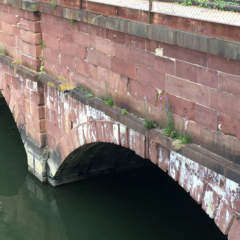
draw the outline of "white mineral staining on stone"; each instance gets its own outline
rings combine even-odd
[[[113,132],[114,142],[115,144],[119,144],[119,125],[115,123],[114,125],[113,123]]]
[[[194,175],[192,179],[192,182],[191,195],[196,197],[195,201],[196,200],[199,203],[201,200],[201,195],[202,197],[204,183],[202,182],[200,178],[195,175]]]
[[[130,129],[129,132],[129,145],[130,149],[134,150],[135,145],[135,141],[136,131],[135,131],[132,129]]]
[[[161,47],[155,49],[155,56],[159,56],[162,57],[163,55],[163,48],[159,48]]]
[[[80,146],[83,146],[85,142],[84,139],[83,131],[83,127],[80,125],[78,128],[78,134]]]
[[[169,169],[169,173],[172,178],[176,180],[177,176],[177,172],[179,171],[180,164],[178,156],[179,157],[181,158],[182,157],[177,155],[179,154],[175,153],[177,152],[171,151],[170,158]]]
[[[214,216],[215,209],[214,204],[213,192],[211,191],[206,191],[205,194],[204,198],[204,202],[206,207],[206,212],[209,216],[211,218],[215,217]]]
[[[37,92],[37,82],[33,82],[33,91]]]
[[[159,147],[159,156],[158,161],[159,163],[163,163],[163,156],[162,149],[163,148]]]

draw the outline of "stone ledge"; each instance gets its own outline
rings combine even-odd
[[[31,2],[23,1],[20,6],[21,9],[39,11],[42,13],[51,14],[58,17],[62,17],[68,19],[72,19],[107,29],[125,33],[131,35],[142,38],[146,38],[152,40],[173,45],[176,45],[184,48],[211,54],[229,59],[236,60],[240,60],[240,43],[207,36],[193,33],[176,30],[161,26],[132,21],[130,20],[117,17],[107,16],[102,15],[82,10],[66,8],[59,6],[55,8],[51,7],[51,5],[47,3],[37,2]],[[11,2],[18,2],[18,0],[0,0],[0,3]],[[16,7],[18,4],[11,4]],[[23,5],[27,7],[23,8]]]
[[[197,6],[184,6],[176,3],[156,1],[152,1],[152,6],[151,13],[157,13],[166,15],[193,19],[197,20],[210,22],[229,25],[234,26],[240,26],[240,14],[235,12],[225,11],[214,9],[205,8]],[[121,7],[138,10],[143,11],[149,11],[149,0],[130,0],[126,1],[122,0],[89,0],[87,1],[100,4],[104,4],[114,6]]]

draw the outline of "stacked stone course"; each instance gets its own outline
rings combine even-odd
[[[91,24],[84,21],[73,21],[78,13],[73,12],[83,6],[79,15],[95,13],[127,20],[131,23],[144,24],[149,22],[148,12],[88,2],[58,0],[54,9],[48,1],[41,1],[39,11],[31,12],[7,5],[0,1],[0,49],[6,50],[8,56],[0,56],[0,90],[11,110],[21,133],[28,157],[28,164],[31,171],[43,181],[48,178],[52,180],[64,164],[64,160],[74,151],[86,144],[98,142],[113,143],[130,149],[143,158],[148,158],[182,186],[214,221],[221,231],[229,236],[229,240],[238,240],[240,225],[239,215],[240,211],[240,187],[238,183],[239,178],[240,130],[240,98],[240,65],[237,58],[227,59],[218,52],[214,55],[200,49],[185,48],[152,39],[138,36],[138,27],[135,34],[131,34],[127,31],[118,31],[110,27],[102,27],[96,24],[95,19]],[[135,118],[127,121],[114,109],[99,109],[100,103],[96,100],[95,107],[72,96],[74,92],[80,85],[99,97],[111,97],[116,104],[134,114],[160,122],[163,127],[167,125],[166,104],[171,105],[176,129],[181,132],[187,132],[192,138],[194,142],[212,151],[213,160],[206,163],[202,157],[192,159],[181,150],[177,153],[169,144],[169,140],[161,135],[153,136],[151,131],[143,130]],[[230,44],[239,44],[239,28],[177,17],[168,17],[153,12],[151,23],[157,26],[163,26],[186,32],[225,40]],[[48,74],[37,74],[42,69]],[[57,81],[61,88],[54,87]],[[215,159],[215,153],[222,156]],[[67,9],[70,14],[66,16]],[[44,82],[40,78],[46,78]]]

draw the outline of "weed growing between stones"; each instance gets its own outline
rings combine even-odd
[[[157,127],[159,126],[158,123],[154,122],[156,121],[150,120],[146,120],[145,118],[144,123],[144,127],[148,129],[158,128]]]
[[[165,102],[165,107],[166,111],[168,124],[166,128],[163,129],[163,131],[164,135],[165,135],[172,138],[172,139],[176,139],[182,144],[187,144],[191,142],[191,138],[183,131],[183,132],[181,135],[176,129],[175,131],[175,126],[174,121],[172,108],[170,104],[168,102],[168,98],[166,104]]]
[[[106,106],[107,105],[112,107],[114,104],[113,100],[109,97],[105,99]]]
[[[121,114],[124,115],[128,114],[127,113],[127,110],[124,108],[121,109]]]
[[[7,56],[7,53],[5,49],[0,49],[0,55],[3,56]]]
[[[55,1],[51,0],[50,3],[53,8],[56,8],[57,7],[57,3]]]
[[[46,47],[46,43],[42,40],[40,42],[40,47],[41,45],[44,49]]]

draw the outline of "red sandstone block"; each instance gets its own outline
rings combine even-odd
[[[79,45],[85,47],[89,47],[91,43],[90,42],[90,36],[89,34],[84,32],[74,31],[73,36],[73,41]]]
[[[59,5],[64,7],[75,8],[79,9],[80,7],[80,0],[60,0],[60,1]]]
[[[210,106],[218,111],[223,112],[221,113],[229,114],[234,118],[240,118],[240,110],[239,112],[240,106],[240,99],[237,97],[231,94],[226,93],[222,92],[214,91],[211,94],[211,104]]]
[[[231,204],[232,209],[237,212],[240,212],[240,185],[237,183],[229,179],[226,179],[225,187],[226,197],[226,198]]]
[[[169,94],[181,97],[196,103],[207,106],[207,107],[210,106],[210,102],[211,92],[209,88],[186,80],[184,79],[169,75],[167,75],[165,83],[165,89]]]
[[[131,19],[131,20],[143,22],[148,23],[149,19],[149,16],[147,11],[137,10],[133,9],[125,8],[120,7],[118,10],[118,16],[124,18]]]
[[[20,38],[24,41],[31,44],[36,45],[40,44],[40,43],[42,39],[41,33],[34,33],[30,31],[20,30]]]
[[[43,49],[43,51],[44,61],[54,63],[59,63],[59,55],[60,55],[59,51],[58,51],[47,47]]]
[[[16,47],[17,41],[17,39],[15,35],[11,35],[4,33],[4,42],[5,42],[7,46],[14,47]]]
[[[181,165],[181,162],[177,153],[172,151],[171,150],[169,164],[168,168],[168,172],[169,176],[170,176],[176,181],[178,181],[179,177],[179,173]]]
[[[43,33],[42,37],[44,44],[45,42],[46,47],[54,50],[58,50],[59,49],[59,45],[60,39],[57,38],[52,36],[49,34],[47,34]]]
[[[240,94],[240,76],[238,75],[233,75],[220,72],[219,73],[219,88],[220,90],[228,92],[239,96]]]
[[[216,192],[212,190],[212,188],[208,185],[205,192],[202,203],[202,207],[204,211],[208,214],[210,218],[215,218],[217,209],[219,205],[220,199],[220,197]]]
[[[170,151],[167,149],[160,146],[159,145],[158,160],[158,166],[165,172],[167,172],[169,168],[170,158]]]
[[[14,36],[18,35],[18,30],[16,25],[10,24],[3,22],[1,22],[0,27],[1,30],[7,34],[12,35],[16,35]]]
[[[114,57],[112,60],[112,71],[123,75],[133,79],[136,79],[137,69],[136,65],[133,63],[127,61],[129,60],[124,61],[118,58]]]
[[[1,11],[0,18],[1,23],[2,21],[6,23],[16,25],[18,22],[20,18],[20,16],[10,13],[2,12]],[[2,8],[2,5],[1,6]]]
[[[156,71],[158,71],[171,74],[175,74],[175,62],[174,60],[162,57],[155,57],[155,60],[153,66],[154,67]]]
[[[203,203],[202,202],[202,201],[204,194],[206,186],[205,182],[196,175],[194,174],[192,178],[192,182],[193,182],[190,190],[190,194],[193,199],[199,204]]]
[[[128,86],[128,91],[132,97],[133,97],[138,100],[146,102],[146,104],[150,104],[155,105],[157,104],[157,91],[153,87],[143,84],[136,80],[130,80]]]
[[[39,116],[39,119],[45,119],[45,106],[39,106],[38,108],[39,114],[38,112]]]
[[[176,61],[176,75],[182,78],[187,79],[200,84],[206,85],[213,88],[217,88],[218,86],[218,76],[217,71],[216,71],[206,68],[194,65],[190,63],[180,61]]]
[[[113,6],[102,4],[91,2],[87,2],[87,5],[85,5],[86,3],[82,6],[85,8],[89,11],[92,12],[94,12],[109,16],[115,16],[116,14],[116,8],[117,7]]]
[[[239,240],[240,232],[240,220],[239,218],[235,218],[233,224],[230,229],[230,231],[228,235],[228,239],[231,240]]]
[[[41,119],[40,121],[39,119],[39,129],[41,133],[47,132],[46,131],[45,119]]]
[[[240,75],[240,68],[239,61],[235,60],[230,60],[223,57],[219,57],[214,55],[210,55],[209,53],[207,60],[208,68],[215,69],[223,72],[228,73],[235,75]]]
[[[95,79],[97,78],[97,67],[86,62],[79,59],[77,59],[75,60],[76,72],[86,77],[89,77]]]
[[[111,41],[116,43],[123,44],[125,43],[125,38],[126,34],[124,33],[111,30],[107,30],[106,35],[105,39],[106,38],[109,39]]]
[[[27,30],[25,31],[30,31],[35,33],[39,33],[41,32],[40,21],[31,21],[21,18],[19,22],[19,25],[20,29]]]
[[[60,66],[64,66],[65,69],[69,71],[76,71],[75,59],[77,59],[73,57],[73,55],[59,54],[59,58]]]
[[[128,128],[124,125],[120,123],[119,126],[119,131],[120,145],[127,148],[129,147],[128,134]]]
[[[158,88],[160,90],[164,90],[165,78],[165,74],[161,72],[156,71],[150,68],[149,70],[146,66],[142,66],[138,68],[137,75],[137,79],[142,85],[146,85],[150,86],[154,88]]]
[[[240,138],[240,120],[236,119],[235,119],[229,115],[224,114],[220,114],[219,117],[218,122],[219,126],[219,130],[221,130],[224,134],[236,136],[239,140]]]
[[[130,51],[128,57],[129,58],[135,63],[143,66],[144,67],[154,68],[155,66],[155,70],[159,72],[162,72],[161,65],[162,61],[160,60],[159,62],[159,57],[157,57],[151,53],[149,53],[141,49],[131,48],[130,47]],[[169,65],[166,62],[166,73],[168,69],[167,65]],[[165,62],[164,65],[165,67]],[[155,65],[156,63],[156,67]]]
[[[158,164],[158,153],[159,151],[158,144],[152,141],[150,141],[149,146],[149,159],[150,159],[152,163],[157,164]]]
[[[125,93],[126,95],[127,90],[127,86],[128,82],[127,78],[126,78],[109,70],[98,66],[97,69],[97,84],[100,88],[105,89],[106,93],[111,94],[111,96],[116,97],[123,97]]]
[[[35,58],[36,58],[40,57],[42,49],[43,48],[39,45],[32,45],[23,41],[21,41],[20,45],[21,53],[25,55],[31,56]]]
[[[116,50],[113,42],[107,39],[99,38],[101,37],[96,37],[95,40],[96,50],[97,50],[109,56],[115,56],[115,52]]]
[[[145,145],[146,137],[143,135],[131,129],[129,129],[129,148],[134,151],[135,151],[135,153],[143,158],[146,158],[146,153],[145,149],[146,149]]]
[[[205,126],[210,129],[217,131],[217,124],[218,116],[216,111],[212,109],[204,107],[200,105],[196,104],[195,107],[195,121],[199,123],[204,126]]]
[[[145,41],[147,41],[143,38],[137,37],[132,35],[126,34],[125,37],[125,43],[127,47],[137,48],[141,49],[145,49]]]
[[[179,115],[187,120],[193,120],[195,117],[195,103],[182,98],[171,95],[168,94],[168,100],[171,106],[174,113],[178,115]]]
[[[176,59],[182,60],[193,64],[197,64],[203,66],[207,66],[207,54],[200,52],[172,45],[160,43],[161,42],[156,42],[159,47],[160,45],[160,48],[163,48],[163,55],[169,57]],[[155,48],[156,44],[151,42],[150,42],[146,44],[147,51],[148,50],[155,52]]]
[[[64,54],[67,55],[69,55],[75,57],[79,57],[81,59],[85,59],[86,55],[86,48],[82,47],[79,46],[73,43],[71,43],[64,41],[60,41],[59,47],[59,51]]]
[[[29,67],[29,68],[33,69],[37,71],[39,71],[41,63],[40,59],[31,57],[24,55],[21,56],[22,62],[22,64]]]
[[[103,53],[93,49],[88,49],[88,53],[87,60],[88,62],[94,65],[104,67],[102,68],[110,69],[111,67],[111,57],[106,55]]]
[[[214,220],[216,224],[223,234],[227,235],[229,231],[233,221],[234,217],[234,215],[230,205],[228,204],[223,200],[222,200],[217,210],[216,215]]]

